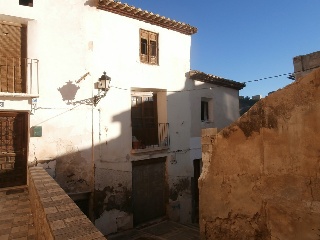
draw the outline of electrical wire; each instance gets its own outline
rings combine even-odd
[[[240,82],[244,84],[262,81],[264,80],[276,78],[286,76],[290,79],[294,79],[294,74],[300,73],[312,70],[317,68],[320,67],[320,65],[311,68],[299,71],[294,72],[284,73],[267,77],[260,78],[258,79],[250,80],[242,82]],[[189,89],[179,90],[157,90],[157,92],[166,92],[175,93],[186,92],[204,90],[211,90],[215,88],[221,87],[225,87],[223,86],[215,85],[215,86],[204,88]],[[115,86],[110,86],[110,88],[112,88],[122,90],[135,92],[133,91],[138,91],[141,92],[138,90],[132,90],[128,88],[124,88]]]

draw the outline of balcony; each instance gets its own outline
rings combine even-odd
[[[39,93],[38,68],[39,60],[35,59],[25,58],[20,58],[0,56],[0,96],[23,96],[38,97]]]
[[[133,126],[132,129],[132,153],[140,153],[144,152],[162,150],[167,149],[170,145],[169,127],[169,123],[157,123],[159,124],[154,124],[142,126],[142,125]]]

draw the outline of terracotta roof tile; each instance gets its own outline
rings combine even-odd
[[[190,79],[213,84],[221,86],[235,89],[239,90],[243,89],[246,85],[245,83],[235,82],[237,81],[230,80],[220,77],[195,70],[191,70],[189,73],[189,75]]]
[[[170,19],[151,12],[146,11],[136,7],[128,5],[128,4],[113,0],[99,0],[97,8],[103,10],[118,14],[124,16],[143,21],[148,23],[179,32],[187,35],[191,35],[197,33],[197,28],[185,23],[175,21]]]

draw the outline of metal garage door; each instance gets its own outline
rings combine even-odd
[[[27,113],[7,112],[0,112],[0,188],[7,187],[17,186],[26,184],[27,174],[27,155],[26,151],[27,147]]]
[[[133,220],[135,226],[142,223],[164,216],[166,213],[166,197],[165,199],[166,194],[165,161],[165,157],[159,158],[133,162],[133,183],[132,181],[133,189]]]

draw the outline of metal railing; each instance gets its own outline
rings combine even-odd
[[[0,56],[0,92],[9,93],[22,93],[34,95],[39,95],[39,89],[38,68],[39,60],[35,59]]]
[[[158,143],[160,147],[163,147],[170,146],[170,142],[169,129],[169,123],[158,123]]]

